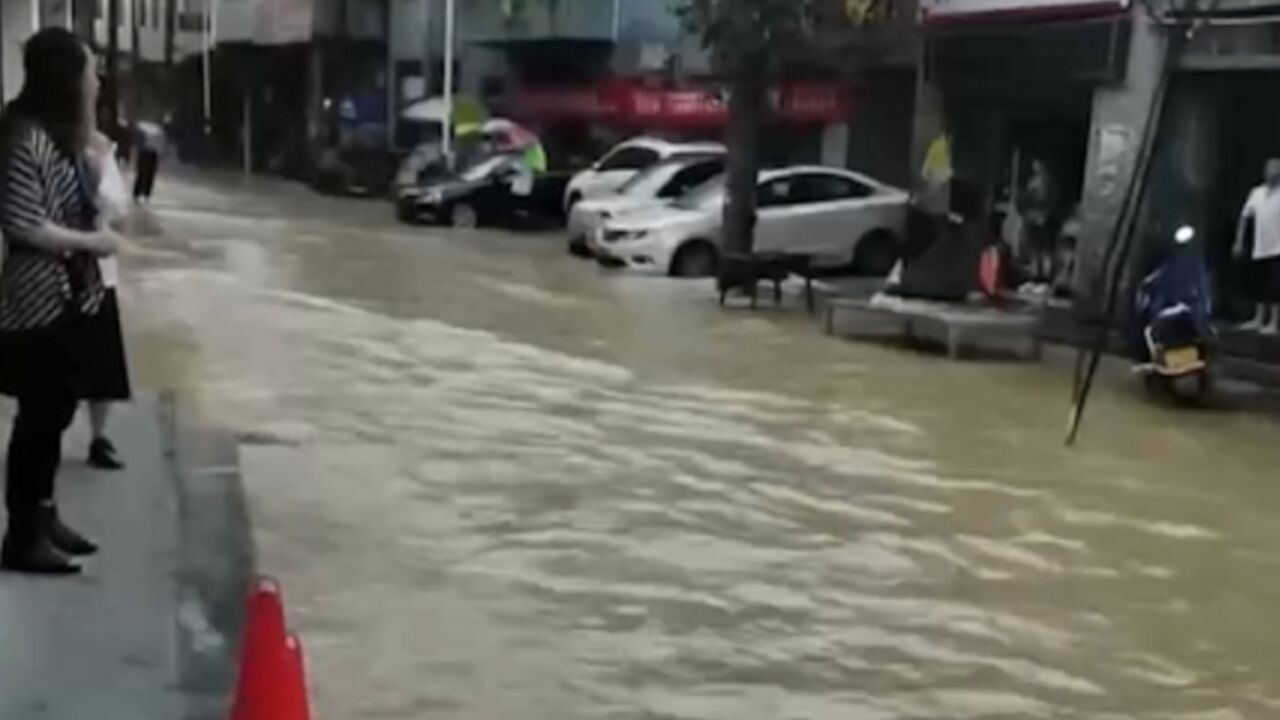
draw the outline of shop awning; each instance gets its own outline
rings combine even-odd
[[[722,127],[728,120],[727,93],[723,87],[715,84],[668,88],[647,86],[638,81],[617,80],[593,86],[524,88],[516,92],[509,102],[506,110],[509,115],[540,121],[573,120],[599,121],[629,127],[660,129],[695,129]],[[851,95],[847,88],[839,84],[817,81],[801,81],[781,84],[770,91],[769,98],[776,121],[800,124],[828,124],[848,120],[852,107]]]

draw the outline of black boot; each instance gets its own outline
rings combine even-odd
[[[94,439],[91,443],[87,461],[90,466],[103,470],[116,471],[124,469],[125,465],[119,457],[117,450],[111,441],[104,437]]]
[[[62,522],[55,507],[49,506],[41,509],[43,533],[53,547],[63,553],[74,556],[89,556],[97,553],[98,546]]]
[[[0,569],[15,572],[39,575],[61,576],[78,574],[82,569],[55,547],[46,536],[40,533],[26,533],[17,531],[11,526],[0,549]]]

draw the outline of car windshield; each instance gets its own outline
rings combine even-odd
[[[673,202],[674,206],[686,209],[696,209],[708,207],[722,201],[725,187],[725,176],[721,174],[694,188]]]
[[[657,194],[662,187],[683,164],[679,163],[661,163],[641,171],[626,182],[618,190],[618,194],[640,197],[651,197]]]

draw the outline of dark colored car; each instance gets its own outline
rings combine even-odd
[[[401,189],[396,200],[398,217],[405,222],[434,222],[460,228],[471,228],[481,226],[524,226],[553,223],[559,219],[559,199],[568,178],[555,174],[541,174],[532,178],[530,191],[522,194],[512,191],[522,180],[518,154],[503,154],[484,159],[452,177]]]

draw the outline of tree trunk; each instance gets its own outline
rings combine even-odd
[[[752,251],[756,218],[756,190],[759,167],[760,136],[767,90],[765,58],[756,58],[742,64],[732,78],[727,136],[729,154],[727,164],[727,201],[724,208],[722,246],[727,254],[744,254]]]
[[[386,58],[386,141],[385,146],[388,153],[394,152],[397,146],[396,139],[398,123],[398,109],[402,100],[399,96],[400,82],[397,71],[397,60],[393,41],[394,25],[394,12],[395,0],[385,0],[384,5],[383,30]]]

